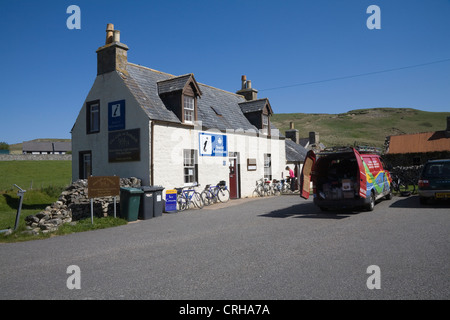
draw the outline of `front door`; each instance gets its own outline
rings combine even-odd
[[[239,172],[238,153],[236,152],[230,152],[229,156],[229,179],[230,193],[230,197],[231,199],[235,199],[240,198],[239,181]]]

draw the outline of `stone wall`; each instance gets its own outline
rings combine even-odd
[[[28,230],[26,232],[36,234],[40,232],[45,233],[56,231],[62,224],[87,218],[91,216],[91,211],[90,200],[88,197],[88,184],[87,179],[81,179],[76,181],[64,190],[57,201],[40,212],[34,215],[30,215],[25,218],[26,225]],[[114,216],[114,201],[113,197],[104,197],[102,198],[95,198],[93,202],[93,209],[94,216],[99,217]],[[135,187],[137,188],[141,186],[141,180],[133,177],[131,178],[120,178],[120,187]],[[116,198],[116,214],[120,216],[120,197]]]
[[[70,154],[7,154],[0,154],[0,161],[16,161],[33,160],[37,161],[48,160],[72,160],[72,155]]]

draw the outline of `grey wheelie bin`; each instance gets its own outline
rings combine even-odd
[[[163,204],[162,193],[163,187],[155,186],[142,186],[141,189],[143,193],[142,196],[139,217],[144,220],[149,219],[156,217],[161,216],[163,211]]]
[[[120,190],[120,216],[128,221],[136,221],[138,218],[141,196],[143,192],[141,189],[137,188],[121,187]]]

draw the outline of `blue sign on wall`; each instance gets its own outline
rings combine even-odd
[[[117,101],[108,103],[108,130],[111,131],[120,130],[124,130],[125,128],[125,100],[119,100],[121,101]]]
[[[227,143],[227,139],[226,135],[216,134],[204,133],[200,132],[199,135],[199,154],[202,156],[219,156],[224,157],[228,156]]]

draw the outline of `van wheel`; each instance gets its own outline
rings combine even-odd
[[[375,194],[372,192],[370,196],[370,201],[368,205],[367,203],[366,209],[369,211],[373,211],[375,206]]]

